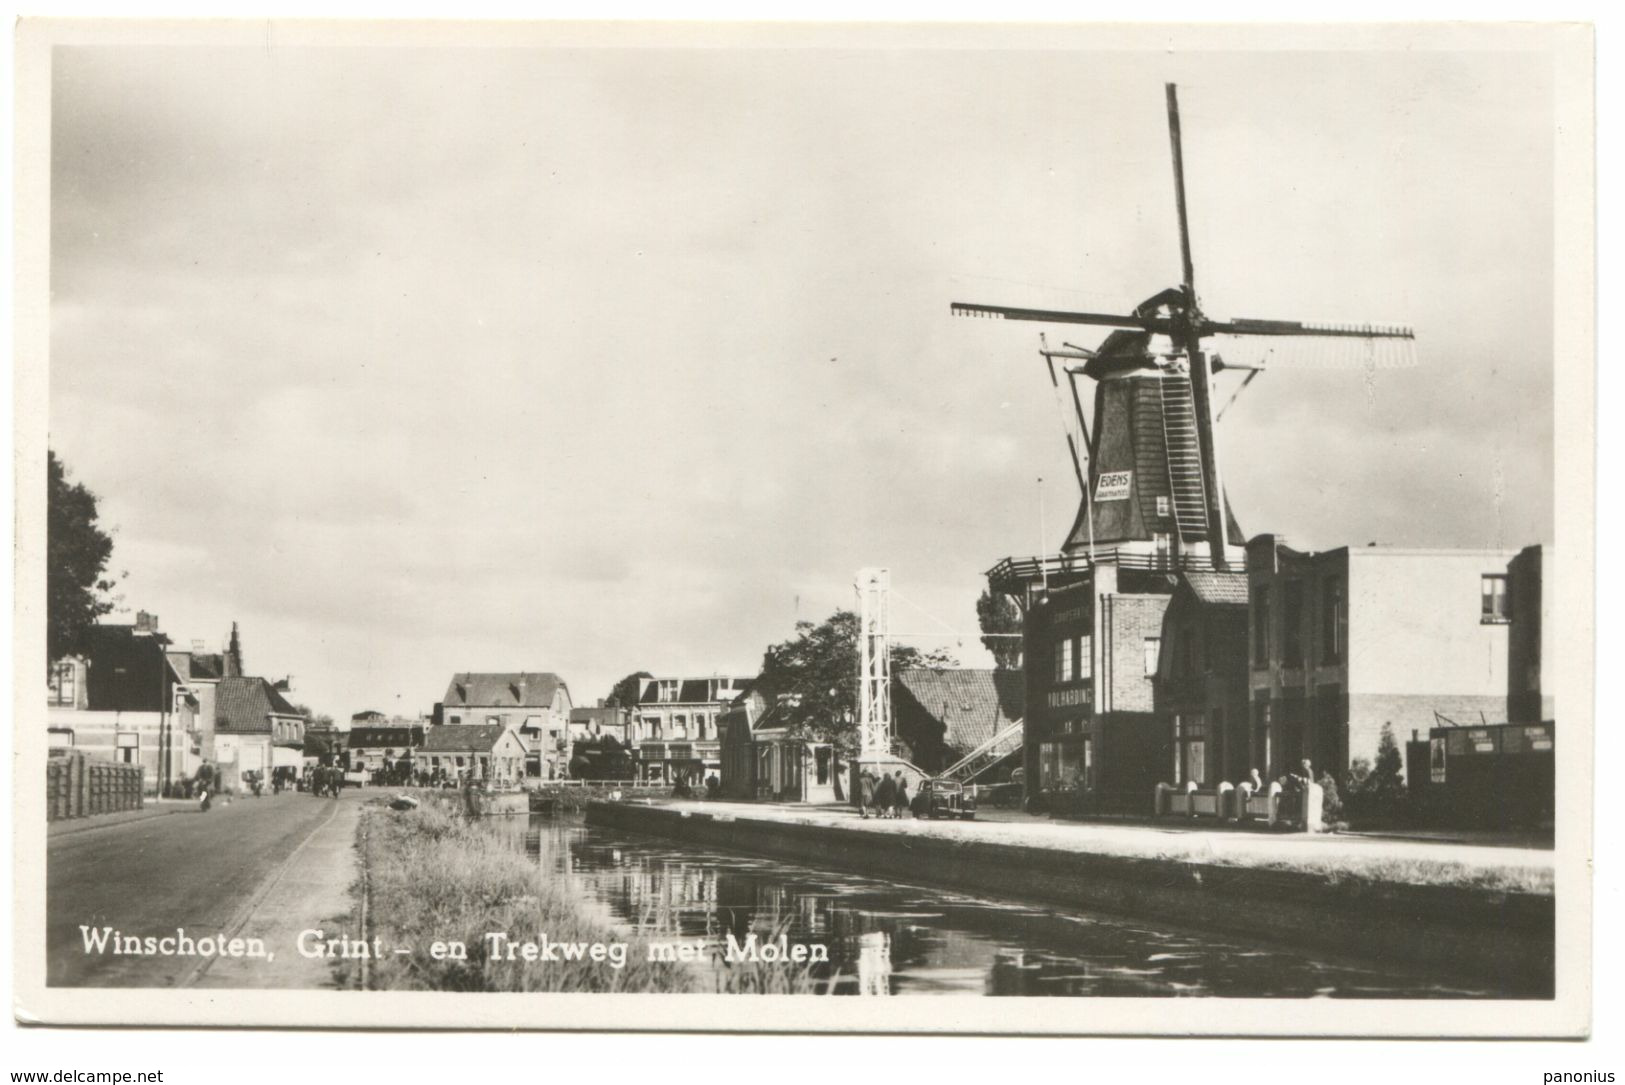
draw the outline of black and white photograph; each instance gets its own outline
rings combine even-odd
[[[1589,1032],[1591,983],[1593,378],[1591,233],[1590,30],[1554,25],[1301,27],[23,21],[18,27],[14,996],[20,1019],[46,1024],[626,1029],[624,996],[641,995],[638,1027],[792,1031],[1573,1037]]]

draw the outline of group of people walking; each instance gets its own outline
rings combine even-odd
[[[907,781],[901,769],[890,775],[882,772],[877,776],[866,767],[860,775],[861,816],[866,820],[872,816],[878,818],[902,818],[909,812],[910,806]]]

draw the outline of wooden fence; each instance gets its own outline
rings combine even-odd
[[[83,753],[70,753],[64,756],[49,757],[47,764],[47,818],[52,821],[143,808],[143,770],[140,766],[87,758]]]

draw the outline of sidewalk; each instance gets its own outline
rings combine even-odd
[[[351,887],[358,875],[356,837],[364,802],[350,799],[333,803],[333,813],[292,854],[227,928],[228,937],[240,931],[263,939],[274,956],[270,961],[223,957],[210,959],[183,985],[207,988],[306,989],[337,988],[330,960],[305,958],[297,952],[299,934],[307,930],[322,930],[335,937],[342,933],[358,939],[360,931],[352,927]]]
[[[860,833],[900,834],[1117,856],[1351,875],[1415,884],[1473,884],[1540,893],[1551,893],[1555,857],[1551,850],[1361,835],[1245,832],[1219,828],[1198,828],[1175,820],[1165,825],[1133,825],[1026,818],[1000,821],[865,820],[849,807],[737,802],[668,801],[654,804],[691,814],[825,826]]]

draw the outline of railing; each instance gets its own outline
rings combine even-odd
[[[673,786],[672,782],[656,780],[639,780],[581,779],[572,778],[541,781],[531,780],[526,781],[525,786],[532,789],[560,787],[564,788],[581,787],[604,787],[626,789],[669,789]]]
[[[941,776],[967,783],[1020,748],[1023,742],[1024,726],[1020,720],[1001,731],[942,772]]]
[[[994,585],[1020,586],[1045,579],[1064,579],[1069,576],[1083,576],[1095,565],[1110,565],[1126,569],[1152,571],[1207,570],[1212,568],[1211,560],[1206,554],[1161,554],[1101,548],[1095,550],[1093,560],[1087,553],[1063,554],[1004,559],[987,571],[986,577]]]

